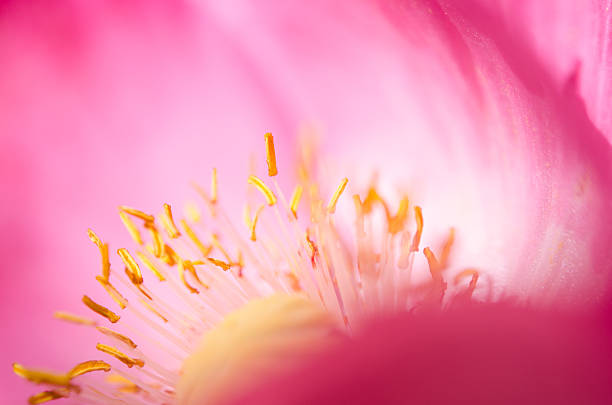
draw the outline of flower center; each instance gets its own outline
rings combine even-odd
[[[469,300],[477,285],[478,271],[471,269],[454,269],[455,277],[450,286],[446,281],[455,234],[453,228],[439,247],[420,249],[425,221],[421,206],[410,207],[408,196],[402,196],[396,205],[389,203],[373,184],[364,196],[352,194],[354,226],[343,226],[349,180],[345,177],[328,197],[314,177],[316,162],[309,148],[304,148],[298,163],[299,180],[288,200],[275,179],[278,174],[273,136],[265,134],[268,179],[250,173],[246,182],[251,186],[243,211],[244,229],[237,228],[223,208],[217,172],[213,169],[210,190],[195,186],[207,209],[201,210],[191,204],[180,219],[168,203],[157,216],[126,206],[119,207],[120,219],[135,243],[135,247],[117,249],[117,260],[124,272],[112,270],[108,244],[89,229],[88,235],[101,254],[101,272],[96,278],[119,310],[100,304],[98,298],[83,297],[84,306],[101,317],[95,320],[65,312],[55,313],[56,318],[98,329],[102,341],[95,346],[108,360],[83,362],[66,374],[56,374],[14,366],[17,374],[33,382],[59,387],[33,396],[30,403],[39,403],[77,393],[84,402],[108,403],[108,399],[127,401],[135,397],[153,404],[175,403],[180,371],[185,367],[185,381],[201,381],[200,376],[221,364],[225,367],[260,358],[254,355],[256,349],[271,353],[268,342],[276,342],[279,352],[298,342],[296,330],[329,331],[328,324],[283,324],[297,321],[285,307],[265,322],[248,314],[268,301],[254,301],[274,294],[295,295],[306,298],[286,298],[292,302],[311,302],[305,313],[321,314],[310,307],[314,301],[350,335],[362,319],[383,310],[416,310],[425,306],[445,307],[459,300]],[[219,336],[227,337],[222,357],[208,364],[210,341]],[[249,327],[229,339],[229,327],[238,317]],[[100,373],[89,372],[113,369],[113,373],[104,381],[98,381]],[[217,392],[207,377],[201,392]],[[219,393],[228,380],[219,376]],[[262,345],[249,337],[254,334],[262,338]],[[101,322],[115,324],[112,329],[102,326]]]

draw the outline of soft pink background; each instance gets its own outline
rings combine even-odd
[[[211,166],[218,167],[227,202],[235,209],[240,203],[229,198],[229,190],[240,195],[251,151],[263,161],[262,134],[270,130],[276,135],[280,168],[289,174],[296,133],[307,123],[321,129],[330,189],[348,171],[357,193],[375,167],[387,178],[386,189],[407,188],[430,211],[427,231],[431,237],[451,224],[471,231],[460,236],[458,260],[495,270],[500,285],[526,297],[548,301],[559,296],[569,303],[598,299],[610,269],[611,215],[610,116],[604,101],[610,92],[610,2],[588,2],[577,9],[570,1],[503,3],[495,7],[484,1],[422,1],[412,2],[311,2],[239,2],[228,8],[224,2],[80,2],[0,2],[0,219],[2,350],[0,357],[0,388],[7,403],[19,403],[35,389],[11,374],[12,361],[62,370],[87,357],[97,358],[93,337],[79,328],[66,326],[50,319],[55,308],[79,311],[81,294],[99,289],[93,278],[98,266],[97,252],[85,234],[90,226],[116,248],[127,241],[116,214],[116,205],[129,204],[155,213],[164,201],[179,207],[188,198],[191,179],[207,184]],[[555,250],[561,240],[566,243],[561,253]],[[560,273],[548,273],[552,262]]]

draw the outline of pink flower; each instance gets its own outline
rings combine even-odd
[[[258,151],[262,132],[276,133],[280,171],[290,172],[295,135],[305,125],[315,126],[322,134],[323,177],[328,195],[344,175],[350,176],[350,193],[362,192],[377,170],[383,195],[407,194],[423,206],[426,224],[423,239],[442,243],[450,225],[458,232],[452,259],[458,268],[474,266],[483,272],[481,300],[510,295],[545,305],[580,307],[599,302],[608,289],[612,239],[612,169],[610,116],[605,104],[610,92],[610,10],[595,1],[577,17],[563,1],[551,6],[554,24],[542,24],[539,2],[497,8],[478,1],[452,2],[420,1],[412,2],[309,2],[226,5],[218,2],[176,4],[100,2],[95,4],[72,2],[52,6],[42,3],[5,2],[0,8],[2,164],[3,174],[2,251],[5,262],[2,316],[9,321],[3,344],[21,349],[20,362],[67,370],[85,354],[97,355],[85,337],[73,341],[73,351],[65,354],[65,340],[76,332],[48,319],[49,308],[72,308],[85,290],[100,289],[88,270],[98,259],[83,231],[91,225],[117,248],[128,243],[111,207],[127,202],[151,213],[170,197],[174,206],[183,203],[190,181],[207,178],[210,166],[219,168],[222,187],[239,193],[251,151]],[[0,380],[15,402],[31,390],[7,375]],[[352,203],[348,198],[339,201],[339,221]],[[562,35],[567,26],[575,28],[579,36]],[[16,354],[3,351],[6,365]],[[227,199],[231,210],[241,203]]]

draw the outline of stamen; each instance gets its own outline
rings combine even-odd
[[[213,246],[221,252],[225,259],[229,262],[231,261],[231,258],[224,247],[221,244],[219,238],[216,234],[212,234],[211,237],[211,242]]]
[[[412,252],[418,252],[424,224],[423,219],[421,207],[415,206],[414,211],[415,209],[415,218],[417,225],[417,229],[415,234],[413,238],[411,249]]]
[[[372,212],[375,203],[380,203],[383,207],[388,218],[389,216],[389,210],[386,203],[382,197],[378,193],[374,187],[371,187],[368,191],[366,197],[363,202],[363,214],[368,214]]]
[[[100,247],[102,244],[101,240],[99,238],[92,229],[88,229],[88,235],[90,239],[96,246]]]
[[[209,289],[209,286],[202,282],[197,274],[196,268],[195,267],[193,263],[189,260],[182,260],[181,262],[185,270],[189,271],[199,284],[205,288],[205,289]]]
[[[184,212],[188,219],[193,222],[196,223],[200,221],[202,215],[199,209],[196,204],[192,202],[188,202],[185,207],[185,211]]]
[[[152,297],[147,291],[142,284],[137,284],[136,287],[139,291],[142,294],[147,298],[152,301],[153,299]]]
[[[119,248],[117,252],[126,266],[126,272],[132,282],[136,285],[142,284],[143,282],[142,274],[138,265],[134,259],[130,254],[127,249],[123,248]]]
[[[66,374],[57,374],[39,370],[29,369],[26,368],[20,364],[14,362],[13,366],[13,370],[15,374],[31,382],[38,384],[44,384],[67,387],[70,386],[70,376]]]
[[[152,238],[153,244],[153,249],[152,253],[156,258],[160,258],[163,254],[164,244],[161,235],[155,226],[152,222],[148,223],[145,223],[145,228],[149,229]]]
[[[160,282],[162,282],[166,280],[162,273],[158,270],[156,266],[152,263],[144,253],[140,252],[136,252],[136,254],[143,264],[152,272],[153,272]]]
[[[348,178],[344,178],[334,193],[327,207],[327,211],[331,214],[335,213],[337,201],[343,192],[348,182]]]
[[[206,259],[212,264],[218,267],[225,271],[229,270],[231,267],[231,265],[221,260],[216,259],[209,257]]]
[[[248,183],[252,185],[258,189],[262,193],[266,200],[269,206],[273,206],[277,201],[276,197],[270,188],[264,184],[262,180],[257,177],[251,174],[248,179]]]
[[[410,232],[404,231],[402,234],[400,241],[400,256],[397,264],[400,269],[406,269],[410,266],[411,258],[411,249]]]
[[[166,318],[159,312],[143,299],[140,299],[140,302],[148,309],[157,316],[165,323],[169,322],[168,321],[168,319]]]
[[[182,260],[181,259],[178,263],[179,275],[181,281],[190,292],[194,294],[199,294],[199,291],[188,283],[185,277],[185,269],[184,264]]]
[[[441,255],[440,256],[440,263],[441,269],[444,269],[448,267],[448,263],[451,249],[454,242],[455,234],[455,230],[454,228],[450,228],[449,235],[445,242],[444,246],[443,246]]]
[[[260,214],[263,209],[264,209],[265,205],[262,204],[262,205],[257,208],[259,209],[257,209],[254,217],[250,224],[250,240],[252,241],[256,241],[256,234],[255,230],[258,220]]]
[[[108,354],[114,357],[123,363],[129,368],[131,368],[136,365],[141,369],[144,365],[144,361],[138,359],[132,358],[126,355],[115,348],[110,346],[98,343],[96,346],[96,349],[103,352]]]
[[[468,276],[472,276],[472,278],[476,277],[476,281],[479,277],[479,273],[477,270],[473,269],[466,269],[456,275],[454,279],[454,284],[458,284],[462,279]]]
[[[126,206],[119,206],[119,210],[120,210],[128,214],[138,218],[142,220],[146,223],[148,222],[153,224],[154,220],[154,216],[143,212],[134,208]]]
[[[122,222],[135,242],[140,245],[142,245],[143,241],[139,230],[134,223],[127,214],[123,211],[119,211],[120,218]]]
[[[82,302],[93,311],[106,318],[112,323],[119,321],[120,317],[105,307],[96,303],[87,296],[85,294],[82,299]]]
[[[111,367],[110,365],[103,361],[92,360],[90,361],[86,361],[79,364],[74,367],[68,374],[72,378],[88,373],[96,371],[103,371],[107,372],[110,371]]]
[[[53,400],[67,397],[69,392],[61,392],[54,390],[50,391],[43,391],[28,398],[28,404],[32,405],[36,405],[44,403]]]
[[[164,255],[160,258],[169,266],[174,266],[180,259],[174,250],[168,245],[164,245],[163,250],[164,248]]]
[[[186,233],[189,238],[196,246],[203,256],[207,256],[210,252],[211,248],[207,246],[205,246],[197,236],[193,230],[185,220],[181,220],[181,224]]]
[[[409,201],[407,197],[403,197],[400,202],[397,213],[395,216],[388,218],[388,231],[393,235],[401,232],[404,228],[408,215]]]
[[[96,280],[100,283],[110,296],[120,307],[121,309],[125,309],[128,301],[121,294],[110,282],[104,280],[104,278],[100,276],[96,276]]]
[[[99,326],[100,327],[96,327],[97,330],[103,334],[107,336],[109,336],[116,339],[129,346],[133,349],[137,348],[137,346],[131,339],[126,336],[112,330],[108,328]]]
[[[137,393],[141,390],[140,387],[128,379],[120,375],[116,374],[112,374],[107,377],[106,380],[108,383],[119,385],[118,390],[125,393]]]
[[[88,235],[90,239],[99,249],[101,257],[102,269],[102,275],[106,281],[110,276],[110,263],[108,249],[108,244],[102,242],[96,234],[90,229],[88,229]]]
[[[292,194],[290,202],[290,209],[295,219],[297,219],[297,211],[299,203],[300,202],[303,191],[303,189],[302,185],[298,184],[295,188]]]
[[[162,223],[167,233],[170,238],[175,239],[181,235],[179,230],[178,230],[174,221],[170,204],[165,203],[163,207],[164,209],[164,214],[162,217]]]
[[[58,311],[54,313],[54,317],[61,320],[73,323],[78,324],[89,326],[95,326],[96,322],[92,320],[72,314],[66,312]]]
[[[210,200],[212,204],[215,204],[218,200],[218,188],[217,169],[215,168],[212,169],[211,186],[211,196]]]
[[[275,152],[273,137],[271,133],[265,133],[266,155],[266,159],[268,167],[268,174],[270,177],[278,175]]]
[[[442,280],[440,268],[440,264],[435,255],[428,246],[422,250],[427,259],[431,275],[434,281],[440,281]]]

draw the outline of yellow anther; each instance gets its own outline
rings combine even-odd
[[[225,271],[229,270],[231,268],[231,264],[228,263],[221,260],[216,259],[209,257],[208,256],[207,261],[210,263],[220,268]]]
[[[106,353],[114,357],[123,363],[129,368],[132,368],[133,366],[137,366],[141,368],[145,365],[143,360],[132,358],[126,355],[115,348],[110,346],[98,343],[95,348],[100,351]]]
[[[162,217],[162,223],[169,237],[174,239],[180,237],[180,232],[177,228],[173,218],[171,207],[169,204],[165,203],[163,207],[164,209],[164,214]]]
[[[134,208],[126,206],[119,206],[119,210],[138,218],[142,220],[146,223],[148,222],[153,224],[154,220],[154,216],[143,212]]]
[[[146,223],[145,226],[150,232],[152,240],[153,246],[152,252],[155,257],[159,258],[163,255],[164,251],[164,244],[161,235],[153,223]]]
[[[217,202],[218,200],[218,186],[217,169],[213,167],[212,171],[211,184],[211,196],[210,200],[213,204]]]
[[[471,279],[467,288],[466,293],[467,297],[471,297],[477,285],[479,277],[479,272],[474,269],[466,269],[455,276],[454,281],[454,285],[458,284],[461,280],[466,277],[471,276]]]
[[[112,330],[108,328],[98,326],[100,327],[95,328],[100,332],[105,335],[116,339],[125,344],[129,346],[134,350],[137,346],[131,339],[126,336]]]
[[[118,390],[125,393],[135,393],[140,392],[140,387],[128,379],[117,374],[111,374],[106,379],[107,383],[119,385]]]
[[[187,270],[184,265],[184,262],[181,260],[179,260],[178,263],[179,276],[181,280],[181,281],[190,292],[195,294],[199,294],[199,291],[188,283],[185,276],[185,271]]]
[[[85,294],[82,299],[82,302],[93,311],[106,318],[112,323],[119,321],[120,317],[105,307],[96,303],[87,296]]]
[[[344,178],[334,193],[327,207],[327,211],[331,214],[335,212],[336,208],[336,205],[339,198],[343,192],[348,182],[348,178]]]
[[[134,259],[130,254],[127,249],[123,248],[119,248],[117,252],[119,256],[120,256],[126,267],[126,272],[132,282],[136,285],[142,284],[143,282],[142,274],[139,267],[137,263]]]
[[[369,214],[373,209],[374,203],[380,203],[384,206],[387,213],[386,205],[385,201],[380,196],[377,192],[375,188],[371,187],[368,191],[368,193],[365,198],[362,205],[362,210],[363,214]]]
[[[255,213],[255,215],[253,219],[250,224],[250,238],[252,241],[256,241],[256,230],[255,232],[256,226],[261,212],[265,207],[264,203],[258,207],[258,208]]]
[[[99,247],[103,244],[102,243],[100,239],[95,233],[93,230],[89,229],[88,230],[88,236],[93,243],[97,246]]]
[[[198,237],[193,230],[185,220],[181,220],[181,224],[186,233],[189,238],[196,246],[203,256],[207,256],[210,252],[211,248],[208,246],[204,245]]]
[[[411,251],[415,252],[419,251],[419,246],[422,234],[423,228],[423,223],[424,225],[421,207],[415,206],[414,211],[415,209],[415,218],[417,226],[417,229],[414,235],[411,247]]]
[[[101,257],[102,276],[106,280],[108,280],[110,276],[110,265],[108,249],[108,244],[102,242],[98,236],[90,229],[88,229],[88,235],[91,241],[98,247]]]
[[[440,264],[435,255],[428,246],[423,251],[424,255],[425,255],[428,262],[429,267],[432,278],[435,281],[442,281],[441,274]]]
[[[252,185],[258,189],[262,193],[266,200],[269,206],[273,206],[276,202],[276,197],[270,188],[264,184],[262,180],[252,174],[248,179],[248,183]]]
[[[76,365],[68,374],[72,378],[91,372],[98,371],[102,371],[107,372],[111,370],[111,366],[104,361],[92,360],[91,361],[87,361]]]
[[[32,369],[28,369],[17,363],[13,363],[13,370],[15,374],[31,382],[38,384],[46,384],[58,386],[70,386],[70,376],[66,374],[60,374],[39,370]]]
[[[162,273],[157,268],[149,259],[144,253],[140,252],[136,252],[136,254],[142,263],[158,278],[160,282],[166,280]]]
[[[120,218],[122,222],[132,238],[137,244],[142,245],[143,241],[139,230],[135,224],[125,212],[120,210],[119,212]]]
[[[477,281],[479,277],[479,273],[477,270],[473,269],[466,269],[456,275],[454,279],[454,284],[458,284],[463,278],[471,276],[471,277]]]
[[[396,234],[402,231],[405,225],[408,215],[409,202],[407,197],[403,197],[400,202],[397,213],[395,216],[388,218],[388,231],[392,234]]]
[[[290,202],[290,209],[295,219],[296,218],[297,220],[297,212],[298,206],[302,196],[303,190],[303,189],[302,185],[298,184],[295,188],[292,194]]]
[[[209,286],[202,282],[199,277],[195,268],[194,263],[189,260],[183,260],[182,262],[183,266],[186,270],[190,272],[197,282],[199,284],[206,289],[209,289]]]
[[[448,263],[451,249],[454,242],[455,235],[455,231],[454,228],[450,228],[449,235],[444,244],[440,257],[440,263],[441,269],[444,269],[448,267]]]
[[[174,266],[176,263],[180,261],[180,259],[178,255],[169,245],[164,245],[164,253],[160,260],[164,261],[168,266]]]
[[[274,144],[273,137],[271,133],[265,133],[266,155],[266,159],[268,167],[268,175],[272,177],[278,174]]]
[[[28,398],[28,404],[33,405],[43,404],[52,400],[68,397],[69,393],[68,391],[62,392],[55,390],[50,390],[48,391],[43,391]]]
[[[246,203],[243,208],[243,221],[246,227],[250,229],[251,225],[251,221],[250,206],[248,203]]]
[[[192,202],[188,202],[185,206],[184,213],[189,220],[195,223],[199,222],[202,218],[202,214],[200,210],[196,204]]]
[[[125,309],[128,301],[119,292],[112,284],[100,276],[96,276],[96,280],[100,283],[110,296],[120,307],[121,309]]]
[[[72,314],[66,312],[58,311],[54,313],[54,317],[61,320],[81,325],[92,326],[96,325],[96,322],[92,320]]]

